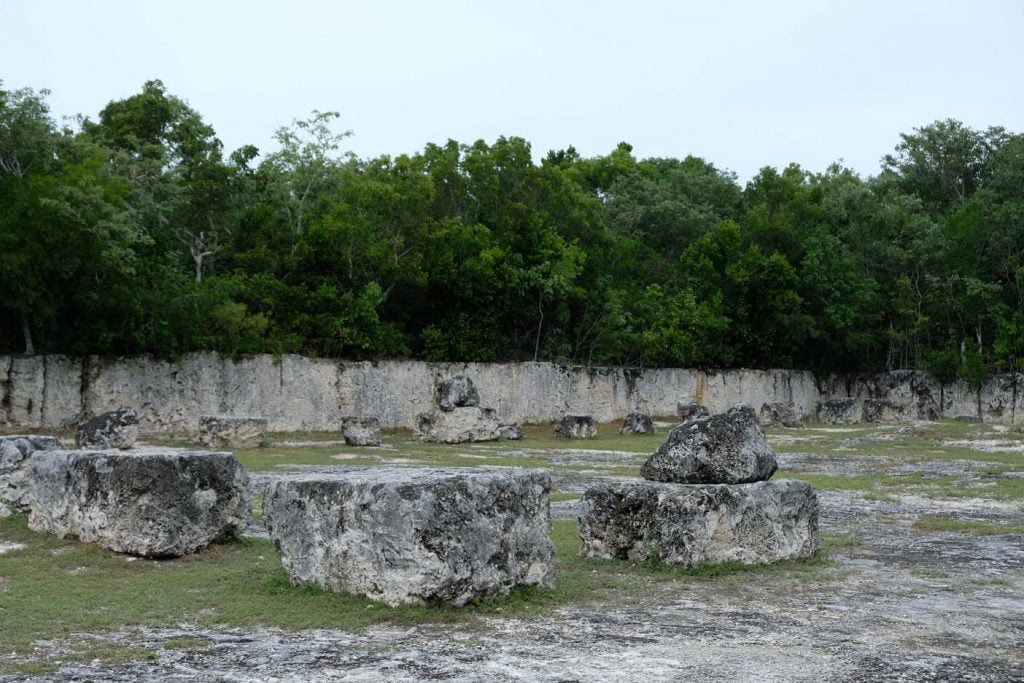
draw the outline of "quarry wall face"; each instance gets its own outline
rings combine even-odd
[[[418,414],[434,408],[437,382],[459,373],[469,376],[478,388],[483,406],[494,408],[502,423],[552,422],[566,413],[586,413],[603,422],[619,420],[634,410],[661,416],[674,416],[679,400],[697,400],[716,413],[742,402],[758,408],[765,402],[790,402],[800,414],[813,420],[823,399],[848,398],[872,402],[874,413],[895,420],[964,416],[992,422],[1019,423],[1024,420],[1024,375],[999,375],[976,392],[964,384],[940,385],[923,373],[904,370],[871,377],[815,377],[811,372],[790,370],[735,370],[713,371],[665,368],[578,367],[546,363],[431,363],[416,361],[356,362],[309,358],[295,355],[231,358],[212,353],[194,353],[172,361],[148,357],[104,358],[93,356],[76,358],[60,355],[0,356],[0,429],[66,429],[82,418],[123,407],[136,407],[141,434],[192,435],[203,415],[265,418],[272,431],[338,431],[343,416],[379,417],[382,427],[412,427]]]

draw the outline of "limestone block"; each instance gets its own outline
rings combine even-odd
[[[269,482],[264,505],[264,520],[293,585],[315,584],[326,589],[364,595],[391,605],[414,603],[462,605],[470,601],[508,593],[516,585],[530,585],[549,588],[554,586],[554,547],[550,539],[551,524],[549,507],[550,477],[545,471],[512,469],[344,468],[335,473],[287,475]]]
[[[492,409],[473,407],[458,407],[449,411],[437,410],[421,414],[417,422],[417,437],[424,442],[452,443],[475,442],[496,440],[501,437],[501,427]]]
[[[76,430],[75,440],[77,448],[110,449],[128,449],[134,446],[138,436],[138,419],[137,412],[132,408],[125,408],[105,413],[79,423]]]
[[[29,509],[27,470],[27,462],[35,451],[63,449],[63,445],[56,437],[35,435],[13,435],[0,437],[0,517],[6,517],[14,513],[27,513]]]
[[[585,491],[580,519],[580,533],[586,555],[611,559],[616,558],[642,562],[654,557],[667,564],[690,566],[731,561],[753,564],[812,556],[819,548],[817,497],[808,484],[794,480],[765,481],[738,485],[685,485],[639,481],[595,486]]]
[[[839,398],[835,399],[827,399],[820,402],[817,409],[817,418],[819,422],[830,424],[851,424],[861,421],[863,406],[863,402],[853,398]]]
[[[440,383],[438,390],[438,406],[445,411],[450,411],[460,407],[475,407],[480,405],[480,394],[469,377],[458,375]]]
[[[680,422],[687,422],[702,417],[708,416],[710,413],[707,407],[695,401],[688,400],[686,401],[678,401],[676,407],[677,416]]]
[[[245,522],[248,510],[248,477],[236,458],[230,453],[151,448],[128,451],[84,451],[52,450],[35,452],[28,464],[30,503],[29,527],[34,530],[96,543],[109,550],[146,557],[171,557],[193,552],[239,531]]]
[[[781,425],[781,426],[794,428],[803,426],[802,420],[792,404],[780,402],[768,402],[761,405],[759,417],[763,426]]]
[[[502,439],[511,440],[521,440],[525,438],[525,430],[521,425],[515,424],[510,425],[502,425],[500,428],[500,435]]]
[[[200,444],[210,448],[256,447],[264,441],[267,429],[267,420],[258,418],[215,416],[204,416],[200,418],[198,437]]]
[[[596,437],[597,433],[596,425],[594,419],[591,415],[569,414],[562,417],[555,427],[554,432],[555,436],[584,439],[592,438]]]
[[[346,444],[352,446],[379,446],[381,442],[380,420],[375,417],[350,417],[342,417],[342,432]]]
[[[651,435],[656,433],[656,429],[650,416],[637,412],[633,412],[626,416],[620,429],[620,434],[633,435]]]
[[[692,484],[705,483],[739,484],[769,479],[777,469],[775,456],[767,441],[756,415],[751,407],[740,404],[721,414],[697,419],[677,426],[669,434],[664,444],[646,461],[641,470],[643,477],[648,480]]]

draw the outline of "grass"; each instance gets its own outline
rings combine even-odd
[[[959,519],[935,515],[926,515],[918,518],[913,524],[916,529],[927,532],[950,532],[975,536],[982,536],[1012,534],[1024,534],[1024,525],[1009,525],[999,524],[985,520]]]
[[[242,539],[181,558],[161,561],[135,560],[86,544],[31,532],[22,517],[0,519],[0,539],[24,543],[26,548],[6,554],[0,564],[0,654],[16,653],[18,657],[0,659],[0,674],[43,673],[45,656],[33,654],[36,641],[54,641],[69,649],[62,660],[118,662],[123,657],[139,658],[131,652],[131,644],[80,636],[139,627],[175,627],[185,623],[201,627],[276,627],[288,630],[320,628],[356,631],[378,624],[471,623],[486,615],[529,617],[559,605],[628,601],[657,583],[676,582],[682,591],[688,582],[790,575],[820,577],[821,569],[829,566],[826,556],[769,565],[722,564],[689,569],[583,557],[575,521],[555,520],[552,537],[556,547],[557,587],[553,590],[520,589],[503,598],[484,601],[462,608],[422,606],[387,607],[363,597],[334,593],[315,588],[291,586],[270,541]],[[197,648],[207,646],[201,637],[163,642],[163,648]]]

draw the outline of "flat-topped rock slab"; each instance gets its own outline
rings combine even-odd
[[[27,470],[28,459],[37,451],[64,449],[63,445],[56,437],[40,435],[12,435],[0,437],[0,517],[5,517],[15,513],[27,513],[29,509]]]
[[[381,431],[379,418],[373,417],[363,417],[347,416],[342,418],[342,431],[345,444],[352,446],[381,446]]]
[[[498,440],[502,436],[501,427],[493,409],[471,406],[467,407],[456,407],[449,410],[434,410],[418,416],[416,428],[417,437],[424,442],[445,443],[449,444]]]
[[[580,520],[580,530],[585,555],[610,559],[625,559],[642,562],[654,557],[667,564],[687,566],[732,561],[753,564],[812,556],[819,549],[817,496],[807,483],[794,480],[778,480],[736,485],[686,485],[635,480],[592,487],[585,492]]]
[[[340,468],[336,472],[287,475],[268,482],[264,504],[264,520],[293,585],[314,584],[330,590],[359,594],[390,604],[446,604],[458,606],[477,599],[506,594],[515,586],[554,587],[554,552],[549,505],[550,477],[544,470],[440,468]]]
[[[247,417],[213,416],[202,416],[199,422],[198,440],[203,445],[209,448],[235,448],[258,447],[265,439],[268,427],[266,419]]]
[[[565,438],[577,438],[582,439],[595,438],[597,434],[596,424],[593,416],[586,414],[567,414],[562,417],[556,425],[554,429],[554,435]]]
[[[80,451],[56,450],[35,452],[28,464],[30,499],[29,527],[34,530],[96,543],[109,550],[146,557],[173,557],[193,552],[240,531],[244,526],[248,509],[248,476],[233,454],[221,452],[188,451],[177,449],[146,448],[133,450]]]

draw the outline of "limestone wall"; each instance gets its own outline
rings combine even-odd
[[[337,430],[344,415],[378,416],[383,426],[413,426],[416,414],[433,408],[435,382],[458,373],[468,374],[478,387],[484,405],[493,407],[503,422],[553,421],[566,412],[588,412],[600,421],[617,420],[636,408],[657,415],[674,415],[677,400],[695,398],[715,410],[723,410],[736,403],[793,402],[801,412],[812,413],[820,397],[814,377],[809,372],[743,370],[708,373],[686,369],[581,368],[544,363],[487,364],[435,364],[411,361],[350,362],[316,359],[290,355],[277,358],[265,354],[235,360],[208,353],[190,354],[172,362],[147,357],[79,359],[56,355],[28,357],[0,357],[0,427],[7,429],[66,428],[82,417],[130,405],[138,409],[142,433],[192,434],[201,415],[227,415],[266,418],[272,431]]]
[[[688,369],[583,368],[541,363],[477,364],[435,364],[413,361],[348,362],[293,356],[254,356],[235,360],[210,353],[196,353],[171,361],[142,357],[118,358],[73,358],[57,355],[26,357],[0,356],[0,428],[4,430],[66,428],[80,418],[127,406],[138,409],[143,434],[194,434],[202,414],[265,418],[274,431],[338,430],[343,415],[376,416],[384,427],[412,427],[416,415],[432,408],[436,382],[455,374],[469,374],[479,389],[483,404],[494,408],[502,422],[551,422],[567,412],[590,413],[599,421],[615,421],[634,410],[671,417],[679,399],[695,399],[720,412],[739,402],[758,407],[768,401],[792,402],[798,412],[813,419],[820,401],[829,398],[868,400],[879,419],[897,420],[968,416],[992,422],[1024,423],[1024,375],[997,375],[978,392],[961,383],[942,386],[921,372],[901,371],[870,377],[814,377],[810,372],[783,370],[738,370],[710,372]]]

